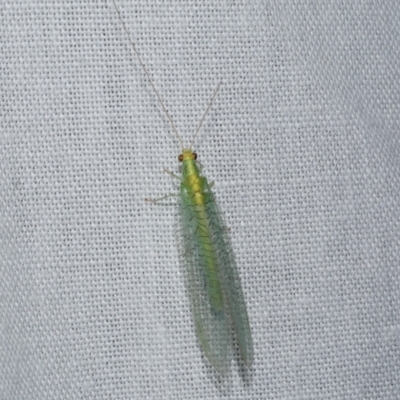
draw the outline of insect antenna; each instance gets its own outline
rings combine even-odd
[[[118,8],[115,0],[112,0],[115,10],[120,21],[131,45],[133,50],[139,61],[139,62],[143,69],[151,85],[153,90],[167,117],[173,129],[180,144],[182,149],[184,148],[181,136],[178,131],[174,124],[172,119],[167,110],[147,70],[137,50],[134,42],[130,35],[130,34],[126,26]]]
[[[189,147],[191,149],[200,130],[205,118],[207,114],[210,109],[213,102],[222,83],[222,80],[218,85],[214,93],[202,118],[197,128]]]

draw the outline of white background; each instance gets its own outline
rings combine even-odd
[[[219,80],[224,82],[194,147],[224,212],[238,264],[252,328],[255,355],[254,366],[246,372],[234,351],[230,372],[221,379],[207,363],[197,343],[185,286],[185,275],[178,256],[175,200],[156,205],[144,202],[144,197],[157,197],[176,190],[173,181],[161,171],[165,166],[178,173],[179,146],[123,31],[110,1],[58,0],[3,0],[0,9],[0,336],[0,398],[8,400],[39,399],[399,399],[400,360],[400,141],[399,137],[400,85],[400,6],[398,2],[288,1],[230,2],[118,1],[122,15],[169,111],[188,144]]]

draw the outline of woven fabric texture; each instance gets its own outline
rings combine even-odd
[[[208,364],[198,344],[192,320],[183,267],[179,261],[176,199],[153,205],[143,200],[178,191],[176,182],[163,172],[164,166],[178,174],[180,146],[128,42],[110,0],[3,0],[0,11],[0,400],[111,399],[400,399],[400,135],[400,2],[230,1],[192,2],[118,0],[121,13],[160,94],[184,140],[188,145],[219,81],[223,83],[194,147],[225,217],[240,273],[254,339],[254,363],[250,371],[242,366],[234,348],[230,372],[221,378]]]

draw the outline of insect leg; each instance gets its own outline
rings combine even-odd
[[[179,195],[175,193],[171,193],[171,194],[166,195],[160,198],[154,199],[145,198],[144,200],[148,202],[155,203],[159,202],[160,201],[164,200],[168,198],[174,197],[178,197]]]
[[[168,174],[174,178],[175,178],[181,181],[182,180],[181,177],[180,177],[172,172],[165,168],[164,167],[164,172]]]

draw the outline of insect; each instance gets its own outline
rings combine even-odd
[[[182,140],[133,42],[114,0],[112,0],[119,19],[135,53],[173,129],[182,149],[178,159],[182,164],[182,177],[178,176],[167,170],[164,170],[181,183],[179,193],[171,194],[155,200],[145,199],[155,203],[164,199],[175,196],[179,198],[179,204],[181,220],[183,252],[188,276],[189,291],[197,336],[207,358],[217,371],[222,373],[228,370],[231,360],[232,327],[244,363],[249,367],[253,362],[253,346],[248,316],[237,267],[228,236],[228,232],[211,189],[213,182],[208,183],[207,178],[202,175],[202,168],[197,159],[197,155],[192,149],[197,135],[217,93],[221,84],[218,85],[193,137],[189,147],[184,147]]]

